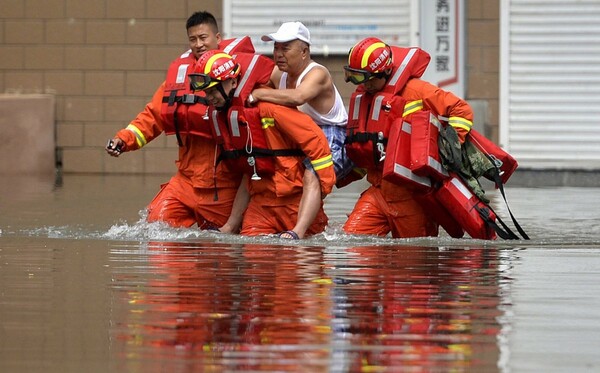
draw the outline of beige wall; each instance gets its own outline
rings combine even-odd
[[[54,124],[55,96],[46,94],[11,95],[3,94],[0,98],[0,130],[3,135],[3,141],[0,141],[0,175],[12,174],[51,175],[55,173],[55,141]]]
[[[467,79],[466,99],[471,100],[483,100],[487,102],[488,112],[484,121],[486,128],[486,134],[494,141],[498,142],[499,108],[499,78],[500,58],[499,49],[500,45],[499,22],[499,15],[500,9],[499,0],[466,0],[467,16],[467,25],[466,29],[467,37],[466,63]]]
[[[73,0],[0,0],[0,93],[50,93],[56,95],[56,126],[57,142],[64,172],[119,173],[172,173],[175,169],[173,164],[177,156],[176,143],[172,137],[161,136],[141,150],[115,159],[106,155],[103,149],[107,139],[124,126],[142,109],[164,77],[169,62],[187,47],[185,20],[195,10],[209,10],[221,21],[222,9],[220,0],[105,0],[101,1]],[[467,16],[467,100],[487,100],[489,109],[485,122],[496,136],[498,121],[498,83],[499,7],[498,0],[466,0]],[[341,66],[345,63],[345,57],[315,58],[330,68],[343,96],[347,100],[353,87],[343,82]]]

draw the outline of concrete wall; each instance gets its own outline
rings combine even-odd
[[[54,96],[45,94],[7,95],[0,94],[0,130],[3,135],[0,144],[0,174],[20,173],[21,174],[38,175],[42,174],[51,175],[55,173],[55,140],[54,113],[55,105]]]
[[[56,141],[64,173],[172,173],[175,169],[174,162],[177,156],[176,143],[172,137],[161,136],[142,150],[116,159],[105,155],[103,148],[106,142],[117,130],[126,126],[144,106],[164,77],[169,62],[188,46],[184,20],[195,10],[209,10],[221,21],[222,15],[222,0],[0,0],[0,93],[18,94],[45,93],[54,95],[56,99]],[[467,99],[474,102],[483,100],[487,113],[484,118],[476,118],[477,125],[485,126],[485,132],[497,140],[498,110],[499,0],[466,0],[467,18]],[[343,82],[342,67],[345,62],[345,55],[316,59],[330,68],[346,102],[353,87]]]

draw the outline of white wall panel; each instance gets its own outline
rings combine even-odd
[[[502,145],[515,156],[523,168],[554,169],[600,169],[600,42],[600,0],[502,0],[501,5],[501,104],[500,140]]]
[[[259,40],[262,35],[275,32],[284,21],[301,21],[310,29],[312,42],[311,54],[347,54],[350,47],[363,38],[369,36],[374,36],[394,45],[413,45],[411,41],[411,0],[380,0],[368,3],[364,0],[329,0],[325,1],[271,0],[223,0],[223,29],[227,37],[243,35],[250,35],[258,53],[272,54],[273,44]]]

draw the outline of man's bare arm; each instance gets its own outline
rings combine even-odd
[[[253,90],[252,95],[255,102],[264,101],[287,106],[299,106],[311,101],[326,92],[330,89],[330,77],[327,71],[320,67],[315,67],[305,76],[298,87],[291,89],[272,89],[260,88]]]

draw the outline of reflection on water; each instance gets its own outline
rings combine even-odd
[[[0,372],[259,372],[536,371],[594,371],[600,369],[599,347],[600,323],[600,256],[599,189],[561,188],[546,189],[520,188],[507,189],[511,210],[531,237],[532,241],[484,241],[448,238],[399,239],[345,236],[339,229],[362,188],[344,188],[325,200],[331,225],[325,233],[296,243],[272,237],[248,238],[189,229],[175,229],[143,222],[143,208],[168,176],[66,176],[60,186],[50,178],[0,177],[0,349]],[[497,212],[508,215],[492,190]]]
[[[232,371],[305,371],[309,372],[386,371],[423,367],[433,370],[495,370],[499,354],[496,340],[500,327],[495,319],[499,316],[497,259],[492,251],[479,248],[443,250],[408,246],[370,246],[331,250],[321,247],[294,247],[248,244],[235,247],[219,244],[179,244],[150,242],[143,251],[136,247],[114,247],[110,259],[114,272],[113,293],[114,349],[120,352],[123,363],[120,369],[146,371],[165,359],[170,360],[174,371],[205,371],[226,369]],[[131,271],[131,263],[140,263],[135,271]]]

